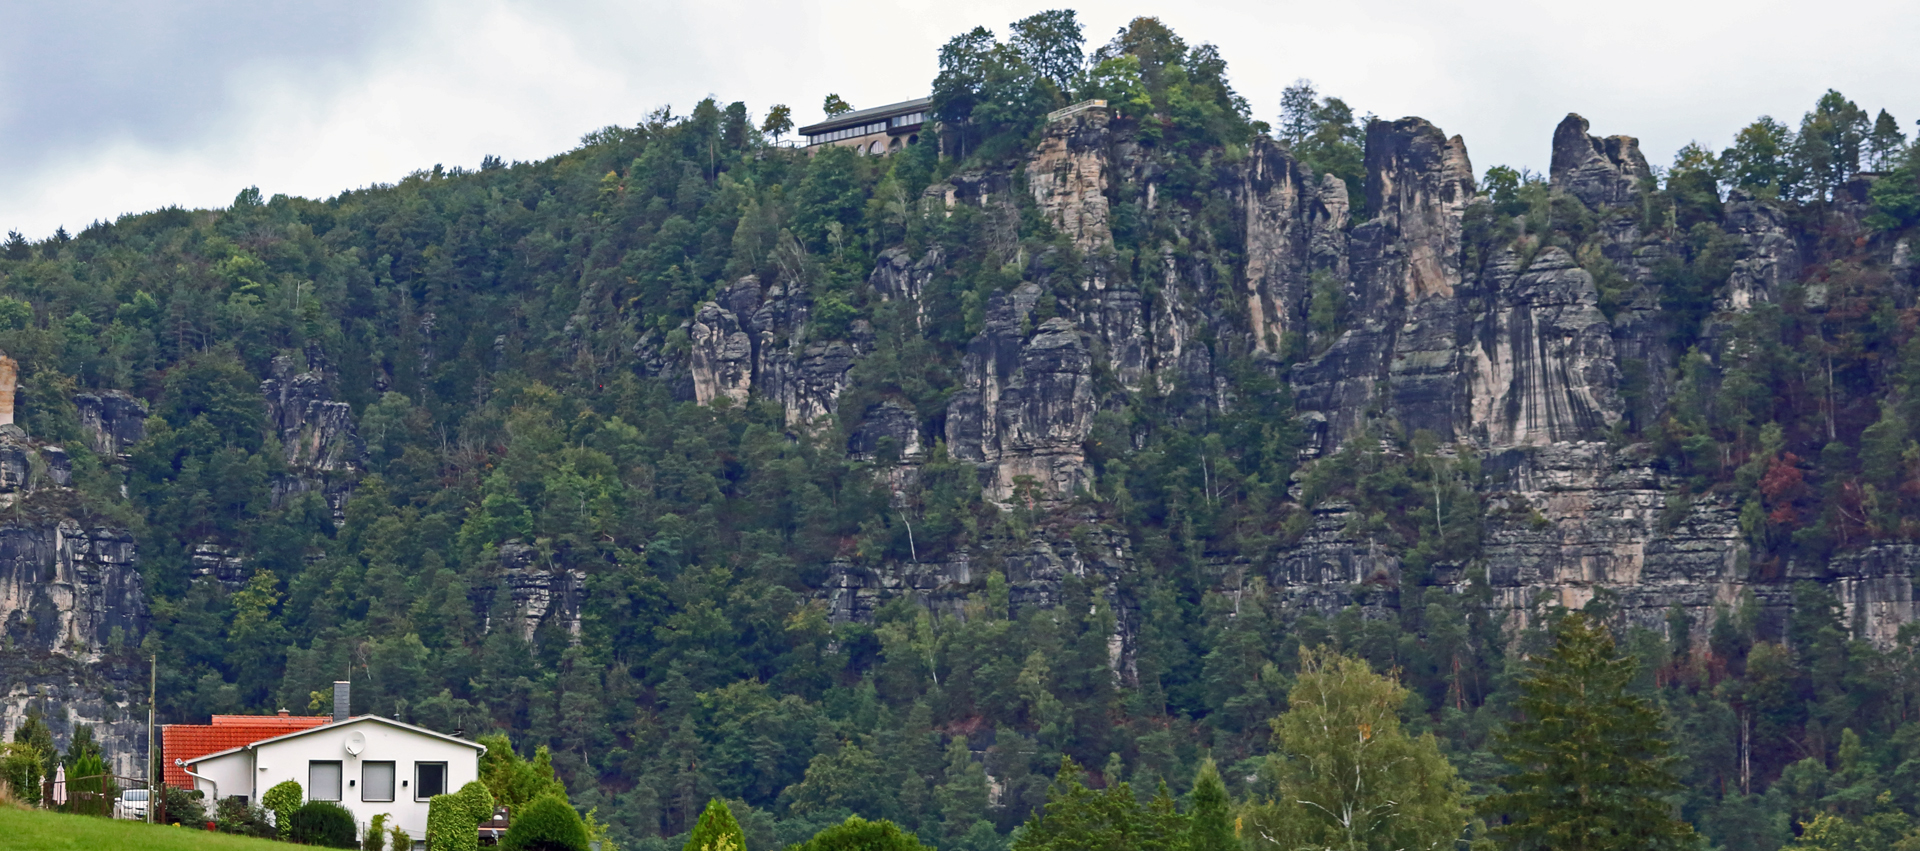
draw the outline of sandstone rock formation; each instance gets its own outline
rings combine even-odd
[[[73,399],[90,448],[98,454],[108,458],[124,458],[129,454],[131,447],[145,437],[148,410],[145,404],[120,390],[76,394]]]
[[[1463,259],[1464,217],[1477,192],[1465,144],[1420,118],[1372,122],[1367,134],[1367,220],[1349,226],[1345,185],[1313,173],[1271,140],[1257,140],[1227,181],[1244,236],[1245,262],[1233,281],[1220,281],[1205,262],[1164,246],[1152,294],[1099,271],[1114,200],[1123,191],[1151,207],[1157,175],[1146,153],[1116,136],[1103,114],[1052,124],[1023,164],[1038,208],[1090,258],[1091,274],[1053,318],[1040,318],[1054,282],[1034,279],[991,297],[984,328],[969,346],[946,414],[944,438],[951,456],[978,464],[992,497],[1012,504],[1024,493],[1060,498],[1089,485],[1084,450],[1094,412],[1118,401],[1093,380],[1104,369],[1124,393],[1177,387],[1205,406],[1230,406],[1233,390],[1220,376],[1220,358],[1233,351],[1276,359],[1289,337],[1308,340],[1309,353],[1285,376],[1313,441],[1307,453],[1323,458],[1377,431],[1432,433],[1441,445],[1484,458],[1485,542],[1476,565],[1436,565],[1432,578],[1442,589],[1463,590],[1476,570],[1509,624],[1524,624],[1544,602],[1578,607],[1602,595],[1631,622],[1659,632],[1676,609],[1704,628],[1721,608],[1752,598],[1764,632],[1784,624],[1796,579],[1813,578],[1835,590],[1859,636],[1884,644],[1916,614],[1911,581],[1920,549],[1887,543],[1852,551],[1821,565],[1789,564],[1784,571],[1756,571],[1733,504],[1712,495],[1681,501],[1675,479],[1652,462],[1648,447],[1610,442],[1623,420],[1651,423],[1666,404],[1675,359],[1651,269],[1675,251],[1670,234],[1642,232],[1640,200],[1652,174],[1633,137],[1591,137],[1586,120],[1571,114],[1552,135],[1551,186],[1589,207],[1599,228],[1599,256],[1582,259],[1558,247],[1501,249],[1469,269]],[[1373,614],[1395,605],[1403,570],[1392,550],[1353,532],[1350,505],[1312,505],[1310,529],[1267,562],[1214,565],[1223,590],[1260,578],[1282,611],[1332,613],[1354,603]],[[1780,207],[1736,193],[1727,201],[1723,227],[1739,242],[1731,278],[1716,297],[1723,319],[1776,298],[1802,260]],[[984,571],[964,552],[937,565],[834,566],[824,594],[837,618],[862,618],[889,595],[911,594],[938,608]],[[988,208],[1013,182],[986,171],[957,175],[928,196]],[[870,281],[884,299],[914,299],[924,284],[908,254],[884,254]],[[1347,307],[1343,327],[1317,340],[1306,319],[1316,287],[1335,291]],[[1013,558],[995,568],[1022,574],[1025,599],[1042,604],[1056,593],[1059,569],[1018,567]],[[905,434],[904,412],[874,411],[848,451],[870,455],[878,434]],[[1208,306],[1225,286],[1246,309],[1231,320]],[[1604,310],[1597,275],[1623,277],[1624,295]],[[1050,565],[1060,542],[1040,535],[1026,564]],[[1131,568],[1124,548],[1092,569],[1112,576]],[[1621,391],[1630,373],[1639,387],[1631,407]]]

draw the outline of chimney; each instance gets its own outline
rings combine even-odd
[[[350,683],[346,681],[336,681],[333,685],[333,708],[332,721],[337,722],[347,720],[350,714],[349,706],[350,700]]]
[[[277,713],[278,717],[289,717],[289,710],[283,708],[279,709]]]

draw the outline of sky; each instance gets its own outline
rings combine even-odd
[[[1060,4],[913,0],[660,2],[656,0],[331,0],[321,3],[274,0],[0,0],[0,227],[35,238],[165,206],[223,207],[242,189],[321,198],[441,165],[475,167],[484,155],[535,161],[573,148],[584,133],[613,124],[633,125],[661,105],[682,114],[703,97],[745,101],[757,117],[774,103],[790,104],[800,125],[817,120],[829,91],[862,108],[926,95],[944,41],[978,24],[1004,34],[1008,22]],[[1439,2],[1428,0],[1204,2],[1075,3],[1091,49],[1137,15],[1157,15],[1190,43],[1213,42],[1228,61],[1231,81],[1260,117],[1275,123],[1282,89],[1301,78],[1381,118],[1419,115],[1464,138],[1476,170],[1502,164],[1545,172],[1552,129],[1570,111],[1588,118],[1595,135],[1637,135],[1650,162],[1663,166],[1689,140],[1722,149],[1740,127],[1765,113],[1795,124],[1828,87],[1873,112],[1887,108],[1912,135],[1920,102],[1920,3],[1873,0],[1698,2],[1694,0],[1615,0],[1609,3]]]

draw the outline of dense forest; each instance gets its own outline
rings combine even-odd
[[[550,160],[432,169],[321,201],[244,191],[224,210],[159,210],[0,248],[0,349],[21,363],[20,427],[71,458],[71,488],[40,490],[4,509],[16,525],[62,516],[131,533],[150,617],[144,636],[114,636],[98,665],[145,669],[157,654],[161,721],[201,724],[208,714],[317,710],[328,684],[350,671],[355,710],[543,749],[572,798],[627,848],[679,847],[713,797],[727,800],[751,851],[796,844],[857,814],[952,851],[1080,846],[1046,807],[1137,807],[1138,826],[1112,847],[1178,846],[1193,812],[1272,820],[1303,685],[1371,671],[1388,726],[1445,757],[1421,770],[1459,779],[1461,843],[1546,804],[1513,792],[1511,759],[1551,680],[1535,663],[1557,646],[1620,683],[1620,703],[1658,713],[1643,795],[1699,832],[1672,845],[1766,850],[1871,829],[1901,836],[1920,804],[1920,630],[1874,636],[1813,565],[1920,538],[1920,321],[1906,240],[1920,222],[1920,155],[1895,120],[1829,91],[1796,124],[1762,116],[1718,152],[1693,144],[1640,178],[1621,220],[1527,170],[1487,167],[1462,203],[1456,277],[1565,261],[1592,278],[1606,320],[1656,316],[1639,334],[1671,356],[1620,361],[1618,416],[1585,438],[1635,455],[1660,481],[1667,530],[1707,503],[1730,505],[1745,571],[1791,590],[1773,609],[1752,595],[1704,603],[1711,617],[1629,618],[1604,588],[1573,613],[1554,598],[1496,607],[1485,557],[1496,525],[1557,522],[1500,494],[1498,460],[1463,437],[1379,414],[1345,436],[1301,415],[1295,382],[1367,319],[1336,268],[1312,274],[1294,324],[1250,344],[1241,281],[1252,257],[1226,174],[1284,155],[1345,214],[1333,228],[1358,235],[1385,198],[1368,183],[1391,127],[1301,80],[1280,105],[1251,105],[1231,87],[1224,57],[1143,17],[1090,51],[1071,12],[1050,12],[946,44],[922,141],[888,157],[781,144],[789,112],[710,100],[595,132]],[[1168,367],[1143,382],[1096,342],[1078,478],[997,477],[948,439],[996,335],[1070,335],[1094,294],[1128,289],[1168,304],[1181,280],[1195,329],[1182,345],[1210,353],[1206,374]],[[1101,98],[1129,171],[1105,190],[1108,242],[1089,247],[1037,202],[1026,167],[1060,107]],[[751,325],[793,338],[792,371],[841,356],[850,362],[824,407],[763,390],[707,393],[705,336]],[[1312,601],[1278,587],[1262,568],[1318,534],[1362,541],[1398,565],[1392,581],[1347,583]],[[1728,283],[1743,266],[1735,208],[1775,216],[1803,259],[1760,304],[1732,304]],[[89,441],[75,395],[112,390],[148,406],[144,438],[116,455]],[[293,385],[352,414],[330,433],[287,413]],[[1608,250],[1615,220],[1662,240],[1653,255]],[[853,606],[834,595],[862,570],[894,583]],[[1041,544],[1076,566],[1033,580]],[[889,288],[887,269],[911,269],[912,298]],[[1517,829],[1494,837],[1523,848],[1551,844]],[[937,589],[916,583],[920,565],[942,565]]]

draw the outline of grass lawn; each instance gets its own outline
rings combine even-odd
[[[265,840],[227,835],[175,826],[154,826],[139,822],[0,806],[0,848],[35,849],[39,851],[256,851],[285,851],[296,846]]]

